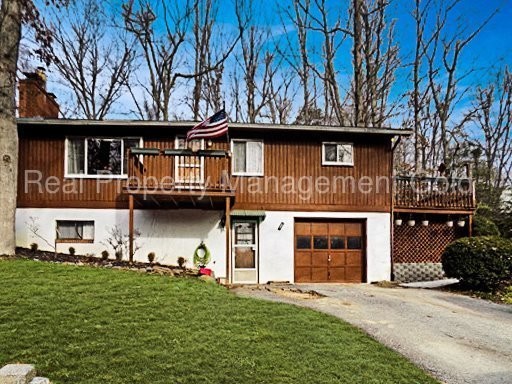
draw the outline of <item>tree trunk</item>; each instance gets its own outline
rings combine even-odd
[[[21,1],[15,0],[2,0],[0,14],[0,136],[0,205],[1,209],[0,220],[0,255],[13,255],[15,251],[15,221],[17,190],[18,153],[18,138],[15,117],[15,106],[16,72],[21,31]]]

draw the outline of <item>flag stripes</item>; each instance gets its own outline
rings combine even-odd
[[[189,141],[195,139],[209,138],[213,138],[221,136],[227,134],[228,130],[227,114],[226,114],[225,110],[221,110],[205,120],[195,126],[187,132],[186,140]]]

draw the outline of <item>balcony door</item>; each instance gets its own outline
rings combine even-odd
[[[175,149],[190,149],[194,154],[190,155],[176,156],[174,162],[175,181],[177,184],[194,186],[195,185],[204,185],[204,157],[197,156],[195,153],[200,150],[204,149],[204,140],[200,139],[192,140],[188,142],[185,141],[185,137],[176,137],[175,142]]]
[[[244,220],[242,221],[235,221],[233,225],[233,247],[232,249],[233,283],[237,283],[254,284],[258,282],[258,222],[255,220]]]

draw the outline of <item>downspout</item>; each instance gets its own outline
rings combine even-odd
[[[398,136],[398,138],[392,147],[391,159],[390,160],[391,178],[391,182],[390,205],[391,206],[390,213],[391,211],[390,220],[390,258],[391,270],[390,281],[392,281],[394,277],[394,256],[393,252],[394,238],[394,205],[395,195],[394,191],[395,187],[394,172],[394,156],[395,150],[401,141],[401,136]]]

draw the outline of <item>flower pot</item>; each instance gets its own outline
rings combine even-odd
[[[408,220],[407,224],[412,227],[413,225],[414,227],[416,223],[415,220]]]
[[[429,225],[429,221],[427,220],[423,220],[422,222],[421,220],[421,225],[426,227],[427,226]]]
[[[465,225],[465,221],[463,220],[459,220],[457,223],[458,226],[460,227],[464,227]]]
[[[397,226],[401,226],[403,221],[401,220],[403,219],[396,219],[395,221],[395,225]]]
[[[449,227],[453,227],[453,223],[454,225],[453,221],[450,220],[446,222],[446,225]]]

